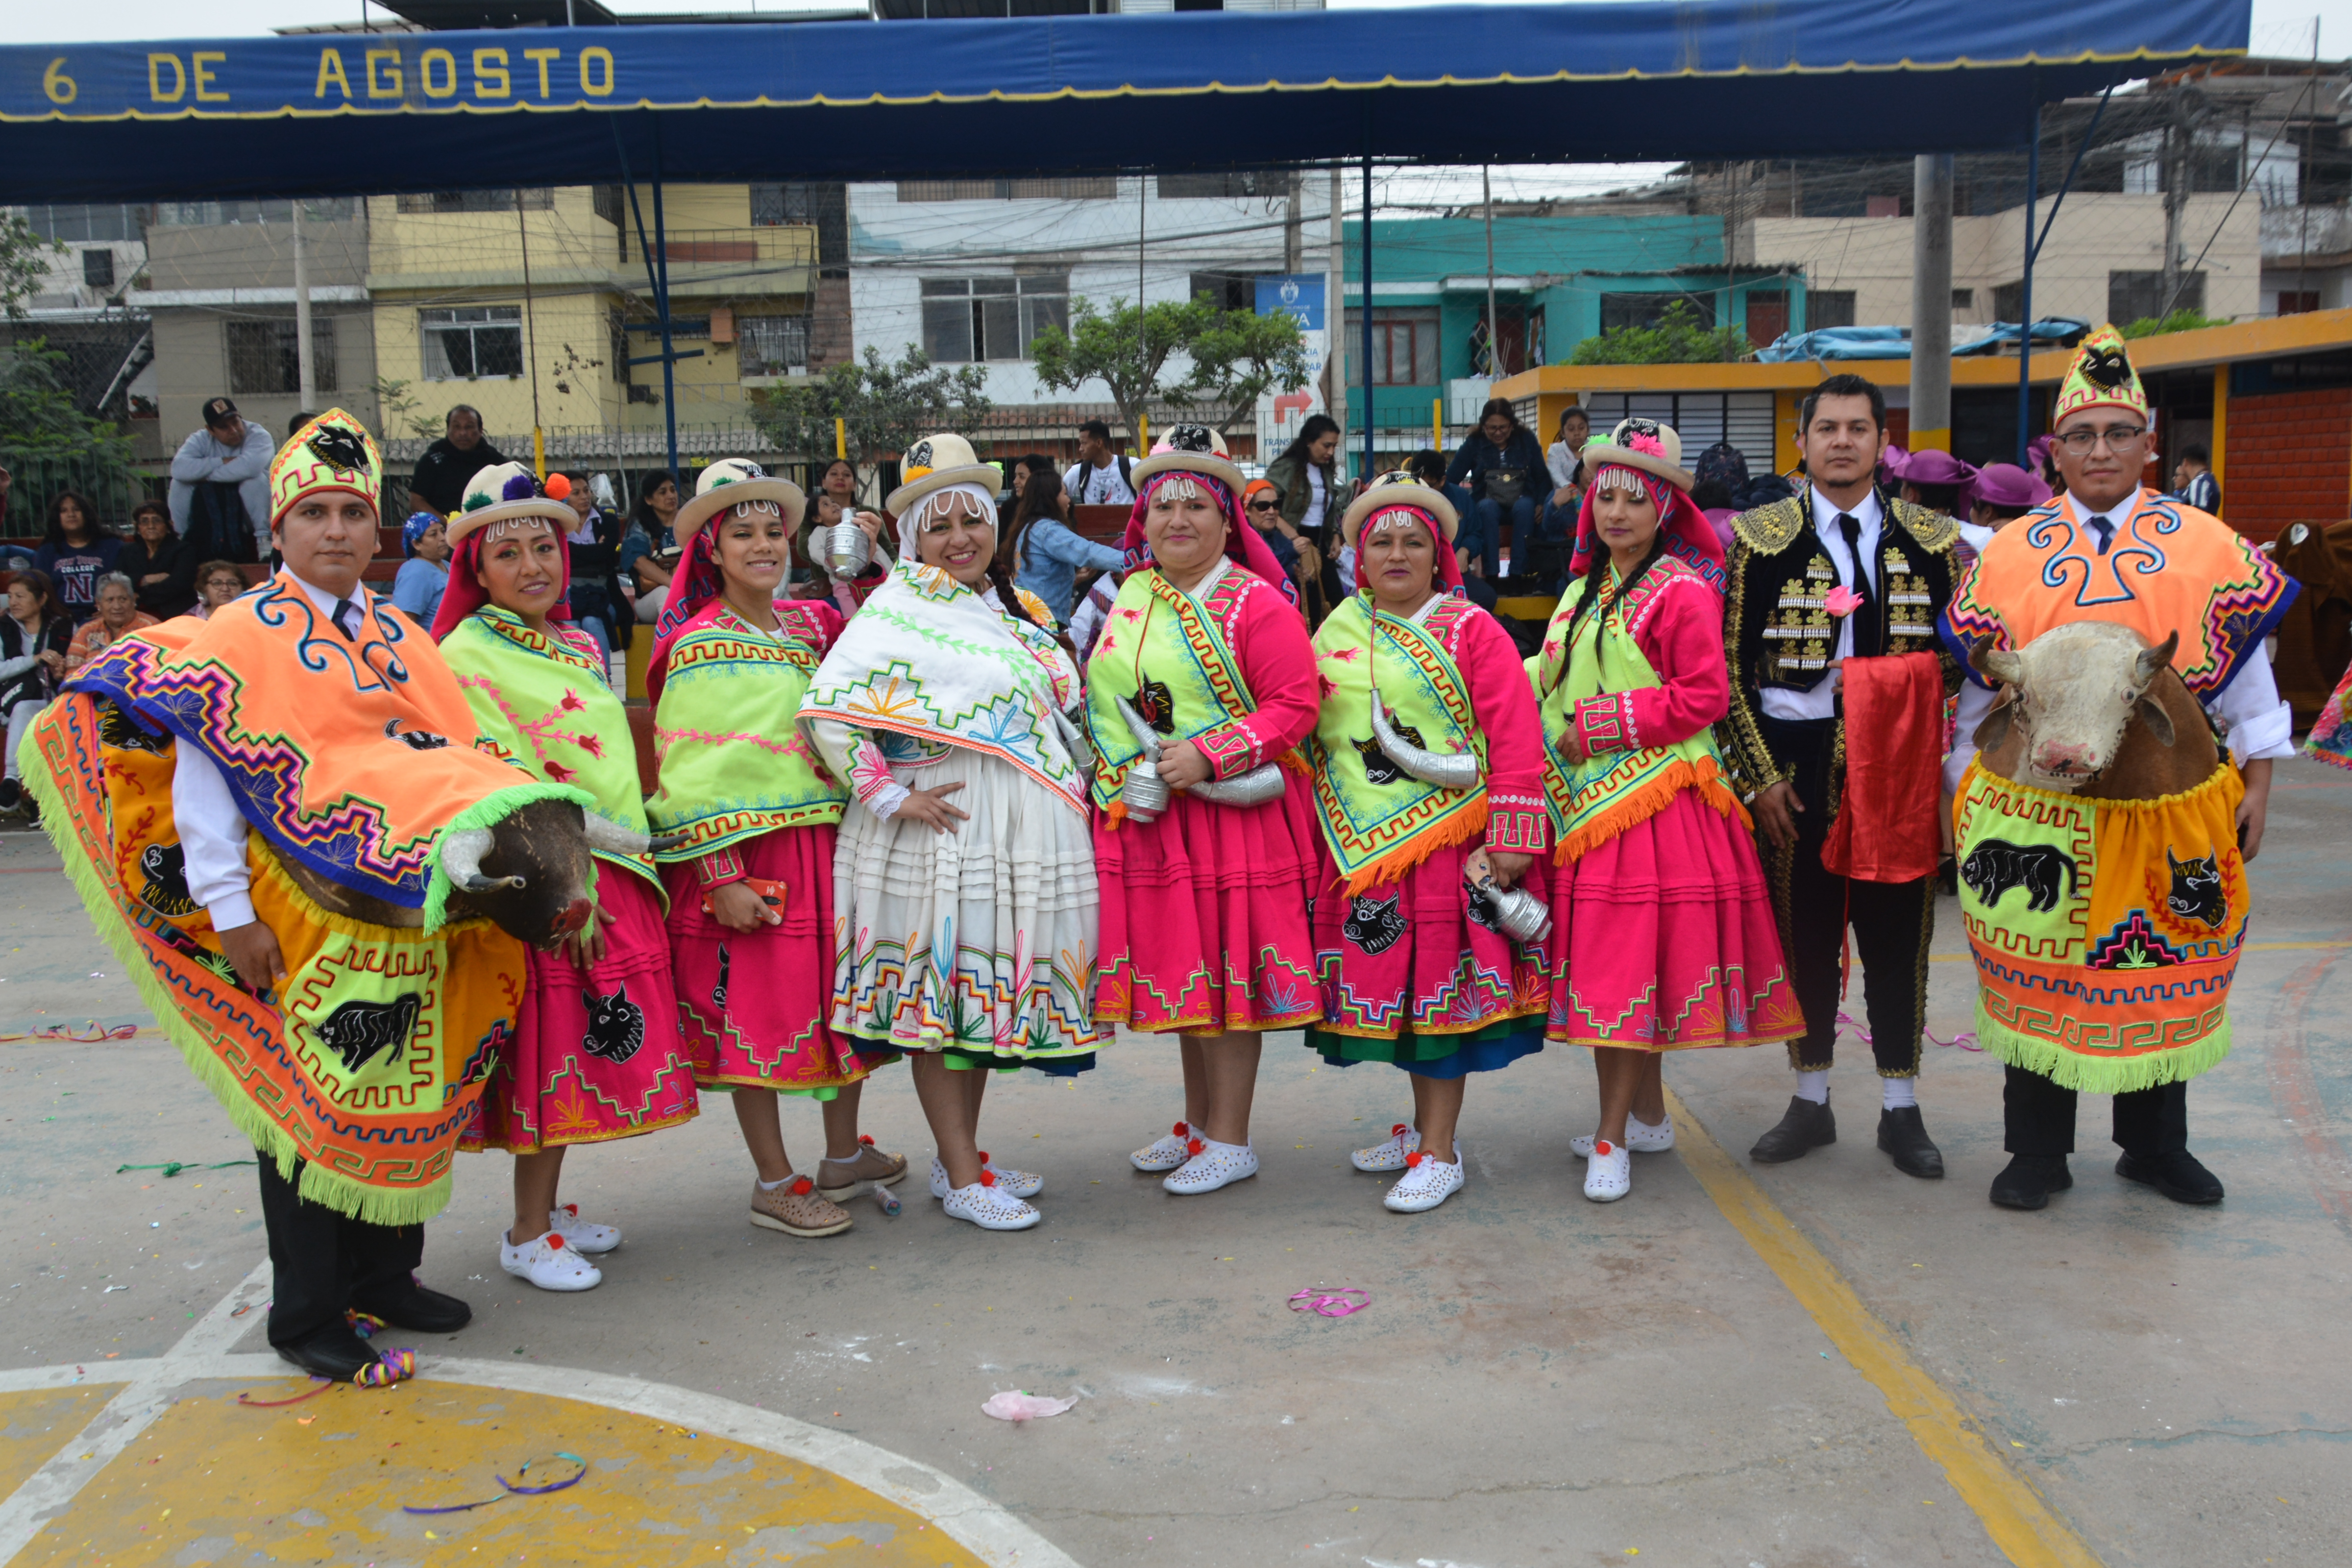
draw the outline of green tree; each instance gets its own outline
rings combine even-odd
[[[1249,414],[1264,391],[1299,386],[1308,378],[1304,333],[1290,315],[1220,310],[1203,294],[1184,302],[1162,301],[1139,309],[1123,300],[1114,300],[1107,312],[1083,298],[1073,300],[1070,329],[1045,328],[1036,334],[1029,350],[1040,384],[1067,392],[1097,379],[1106,384],[1129,432],[1141,430],[1145,413],[1153,401],[1173,404],[1224,431]]]
[[[36,337],[0,349],[0,462],[24,478],[27,469],[66,474],[70,483],[90,490],[102,506],[118,497],[145,494],[144,484],[135,467],[133,440],[113,424],[81,413],[62,374],[68,357]]]
[[[951,370],[935,366],[923,350],[911,345],[896,363],[888,363],[870,345],[862,359],[835,365],[815,384],[754,389],[751,401],[751,419],[785,453],[806,459],[830,456],[835,450],[835,420],[844,422],[850,458],[868,468],[885,457],[896,456],[927,435],[971,429],[994,405],[985,393],[985,368],[969,365]]]
[[[409,394],[410,381],[379,376],[371,383],[370,390],[377,401],[381,434],[388,438],[393,437],[395,426],[404,426],[408,434],[429,440],[443,435],[444,425],[421,412],[421,403]]]
[[[0,308],[9,320],[21,321],[26,318],[23,301],[37,291],[47,276],[47,256],[66,254],[68,248],[60,242],[41,237],[20,213],[0,214]]]
[[[1707,328],[1689,300],[1677,299],[1669,303],[1654,325],[1612,328],[1579,342],[1565,363],[1580,365],[1665,363],[1728,363],[1748,358],[1751,351],[1745,331],[1736,327]]]
[[[2174,310],[2160,318],[2142,318],[2120,328],[2120,334],[2128,341],[2180,331],[2229,324],[2229,318],[2208,317],[2197,310],[2184,307]]]

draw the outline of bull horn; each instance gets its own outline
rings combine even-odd
[[[1076,710],[1067,714],[1057,709],[1050,709],[1055,727],[1077,770],[1083,775],[1091,775],[1097,761],[1090,735],[1084,721],[1083,714]]]
[[[467,893],[484,894],[505,889],[520,889],[526,884],[521,877],[488,878],[481,870],[482,858],[492,848],[493,836],[487,827],[452,831],[444,835],[440,856],[441,866],[454,886]]]
[[[1160,741],[1125,696],[1114,695],[1114,701],[1142,753],[1128,769],[1120,788],[1121,800],[1129,816],[1139,822],[1151,822],[1171,806],[1171,791],[1159,776],[1156,764],[1160,752]]]
[[[1156,763],[1160,752],[1160,740],[1126,697],[1115,695],[1114,700],[1146,760]]]
[[[1979,637],[1972,646],[1969,656],[1969,665],[1987,679],[2000,684],[2017,685],[2021,676],[2021,662],[2018,654],[2013,651],[1994,649],[1990,634]]]
[[[1399,736],[1388,721],[1376,690],[1371,706],[1371,724],[1374,739],[1382,752],[1403,772],[1420,781],[1444,788],[1465,790],[1476,787],[1481,780],[1480,765],[1475,752],[1443,753],[1414,746]]]
[[[634,856],[645,853],[651,847],[651,838],[593,811],[583,810],[583,835],[588,847],[593,850],[622,856]]]
[[[2163,643],[2143,649],[2137,657],[2135,672],[2137,683],[2144,689],[2162,669],[2168,667],[2179,646],[2179,635],[2176,628]]]

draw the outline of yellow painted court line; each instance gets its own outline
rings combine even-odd
[[[1666,1093],[1684,1161],[1720,1210],[1859,1373],[1877,1387],[1926,1457],[1941,1468],[1949,1484],[1976,1514],[1996,1546],[2019,1568],[2100,1568],[2097,1557],[2029,1481],[1998,1454],[1973,1418],[1918,1364],[1834,1268],[1712,1136],[1672,1090]]]
[[[2339,950],[2352,947],[2352,939],[2322,941],[2250,942],[2243,944],[2242,952]],[[1966,952],[1930,954],[1931,963],[1969,963],[1971,955]]]

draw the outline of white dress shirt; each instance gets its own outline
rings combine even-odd
[[[1838,674],[1833,667],[1810,689],[1764,688],[1759,696],[1762,714],[1787,722],[1834,718]],[[1862,591],[1856,576],[1856,562],[1836,521],[1843,511],[1818,489],[1808,486],[1814,531],[1842,585],[1853,591]],[[1862,570],[1868,571],[1874,614],[1880,597],[1879,574],[1873,567],[1885,519],[1875,489],[1871,490],[1850,512],[1860,524],[1859,541]],[[1851,616],[1839,618],[1836,641],[1831,652],[1833,660],[1851,657],[1854,647]]]
[[[2254,760],[2273,760],[2294,756],[2291,706],[2279,698],[2272,668],[2275,639],[2265,639],[2257,658],[2250,658],[2219,696],[2201,703],[2222,732],[2229,752],[2240,764]],[[1954,749],[1944,763],[1944,787],[1947,796],[1956,793],[1969,760],[1976,755],[1975,731],[1992,707],[1995,693],[1970,679],[1962,685],[1957,708]],[[2069,493],[2060,498],[2072,523],[2083,530],[2091,513]],[[2101,516],[2121,511],[2127,517],[2140,499],[2137,496]]]
[[[184,858],[184,869],[191,898],[208,911],[216,932],[251,924],[257,918],[251,902],[247,852],[248,825],[230,787],[212,760],[195,747],[176,744],[173,795],[174,820]],[[286,572],[280,574],[310,597],[322,617],[331,621],[339,596]],[[351,601],[365,616],[371,596],[362,584]]]

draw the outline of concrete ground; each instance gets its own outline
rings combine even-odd
[[[2000,1064],[1960,1047],[1929,1046],[1920,1098],[1952,1174],[1926,1184],[1895,1173],[1873,1144],[1876,1086],[1857,1044],[1833,1079],[1844,1139],[1792,1165],[1748,1168],[1744,1151],[1785,1105],[1790,1079],[1777,1049],[1672,1061],[1685,1149],[1638,1159],[1627,1201],[1589,1205],[1565,1141],[1591,1124],[1591,1072],[1579,1053],[1553,1050],[1475,1085],[1463,1128],[1471,1184],[1433,1215],[1392,1216],[1345,1160],[1409,1107],[1404,1079],[1386,1068],[1328,1069],[1287,1035],[1270,1041],[1257,1105],[1261,1177],[1209,1198],[1172,1199],[1123,1159],[1181,1112],[1172,1047],[1125,1039],[1077,1081],[999,1080],[982,1123],[998,1162],[1044,1172],[1045,1224],[1009,1237],[948,1222],[921,1193],[927,1136],[902,1070],[867,1095],[867,1130],[917,1162],[898,1219],[859,1199],[847,1236],[799,1242],[744,1224],[749,1168],[723,1101],[686,1129],[574,1152],[563,1195],[630,1234],[597,1291],[564,1298],[522,1289],[495,1267],[509,1194],[504,1156],[462,1161],[457,1202],[430,1229],[425,1277],[475,1303],[470,1329],[417,1345],[427,1376],[409,1392],[418,1449],[519,1464],[526,1445],[488,1453],[436,1406],[489,1381],[659,1409],[741,1410],[743,1432],[819,1430],[763,1451],[843,1434],[837,1469],[919,1516],[923,1489],[960,1485],[1010,1516],[984,1562],[1048,1561],[1022,1526],[1079,1563],[1331,1563],[1473,1568],[1649,1561],[1732,1568],[2101,1561],[2111,1565],[2336,1562],[2352,1529],[2344,1477],[2352,1413],[2352,1058],[2327,1050],[2351,1012],[2352,873],[2342,858],[2352,776],[2304,761],[2282,765],[2234,1002],[2235,1053],[2191,1090],[2191,1145],[2230,1185],[2219,1209],[2189,1210],[2113,1177],[2104,1101],[2084,1106],[2073,1189],[2040,1215],[1994,1210],[1984,1198],[2000,1153]],[[0,1388],[47,1387],[26,1410],[0,1403],[0,1488],[16,1487],[80,1430],[118,1361],[159,1387],[175,1345],[213,1323],[221,1354],[264,1351],[258,1318],[219,1315],[264,1253],[251,1167],[192,1168],[250,1156],[164,1041],[151,1032],[117,1043],[0,1042]],[[37,836],[0,833],[0,1030],[148,1021]],[[488,1562],[482,1535],[311,1552],[210,1523],[123,1531],[118,1468],[48,1510],[49,1531],[19,1562]],[[860,1538],[813,1543],[781,1495],[741,1489],[668,1545],[615,1558],[568,1529],[528,1550],[540,1562],[933,1561]],[[176,1468],[262,1421],[282,1434],[303,1412],[221,1411],[225,1392],[299,1393],[256,1362],[226,1363],[247,1382],[194,1382],[152,1430],[183,1433]],[[293,1458],[236,1482],[331,1517],[381,1501]],[[1969,974],[1949,900],[1942,901],[1929,1026],[1943,1040],[1969,1027]],[[1891,1405],[1855,1347],[1876,1334],[1941,1390]],[[1005,1388],[1083,1396],[1067,1415],[1016,1427],[981,1415],[981,1402]],[[1338,1321],[1293,1313],[1285,1299],[1315,1285],[1367,1289],[1370,1309]],[[531,1450],[576,1447],[590,1423],[550,1402],[533,1417]],[[2074,1539],[2045,1552],[2016,1546],[2015,1515],[2044,1506]],[[580,1506],[629,1477],[599,1469],[571,1493],[499,1507]],[[427,1489],[479,1470],[389,1455]],[[816,1153],[814,1109],[786,1113],[795,1155]],[[1954,1443],[1993,1457],[1976,1472],[1947,1468]],[[1817,1272],[1791,1285],[1784,1252]]]

